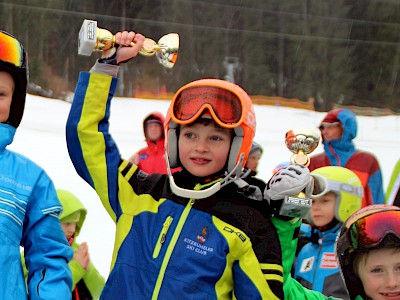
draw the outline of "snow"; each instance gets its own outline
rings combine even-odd
[[[56,187],[69,190],[75,194],[84,204],[88,210],[86,221],[78,238],[78,242],[88,241],[90,255],[93,263],[102,275],[107,278],[109,271],[114,241],[115,225],[106,212],[93,189],[78,176],[70,160],[67,149],[65,135],[65,126],[71,104],[63,101],[28,95],[26,105],[24,117],[12,143],[9,148],[28,157],[44,168],[53,180]],[[255,140],[263,146],[264,152],[259,167],[259,177],[266,180],[270,177],[275,166],[290,159],[291,153],[286,147],[284,141],[285,134],[288,130],[296,128],[306,128],[316,130],[325,113],[274,106],[256,106],[257,130]],[[127,158],[136,151],[145,146],[143,134],[142,121],[147,114],[156,110],[165,114],[169,105],[169,101],[126,98],[114,98],[111,108],[110,130],[120,150],[122,157]],[[381,165],[385,191],[394,165],[400,157],[400,116],[370,117],[358,116],[359,131],[355,141],[356,147],[374,153]],[[322,152],[323,148],[320,144],[314,153]]]

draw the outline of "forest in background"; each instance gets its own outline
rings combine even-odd
[[[192,80],[200,78],[224,78],[239,84],[252,95],[278,96],[306,101],[314,99],[317,110],[328,110],[335,104],[387,108],[400,114],[400,26],[400,6],[398,0],[245,0],[126,0],[112,1],[64,0],[0,0],[0,29],[11,33],[23,43],[29,54],[30,81],[54,92],[56,97],[73,91],[80,71],[89,69],[100,54],[95,52],[91,57],[78,56],[78,34],[84,19],[96,20],[99,27],[115,32],[123,29],[134,30],[156,41],[167,33],[176,32],[180,37],[179,59],[173,69],[164,69],[154,57],[139,57],[121,67],[118,95],[130,97],[143,90],[155,93],[162,91],[175,92],[179,87]]]

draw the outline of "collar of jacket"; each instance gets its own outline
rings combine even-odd
[[[3,152],[8,145],[11,144],[15,135],[16,130],[17,129],[12,126],[7,124],[1,123],[0,124],[0,152]]]
[[[181,171],[174,173],[174,178],[176,182],[180,187],[192,189],[198,184],[202,185],[206,185],[211,184],[210,183],[220,179],[223,178],[224,172],[221,171],[205,177],[199,177],[195,176],[190,173],[185,169],[182,169]]]

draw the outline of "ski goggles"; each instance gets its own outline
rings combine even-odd
[[[388,210],[386,211],[382,211],[364,216],[359,217],[351,223],[351,216],[346,223],[351,224],[348,231],[349,235],[346,237],[351,246],[355,250],[371,248],[378,245],[389,235],[395,236],[400,247],[400,210]]]
[[[363,197],[363,186],[356,186],[343,182],[336,181],[332,180],[329,180],[325,177],[318,174],[311,174],[314,180],[313,190],[312,191],[311,198],[317,198],[322,196],[332,191],[337,192],[343,192],[354,195],[359,197]]]
[[[226,128],[233,128],[238,126],[243,120],[243,104],[239,96],[228,90],[217,87],[207,86],[198,86],[183,90],[174,100],[172,114],[172,119],[177,123],[181,125],[192,123],[199,117],[204,114],[206,109],[211,115],[214,121],[220,126]]]
[[[25,53],[21,45],[15,38],[8,34],[0,30],[0,61],[2,61],[13,65],[16,67],[21,68],[25,67]]]
[[[341,126],[341,123],[339,122],[327,123],[329,122],[324,122],[318,127],[321,131],[324,130],[326,128],[332,128],[336,127]]]

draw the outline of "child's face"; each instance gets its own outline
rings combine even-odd
[[[322,196],[314,199],[312,199],[312,206],[310,212],[313,223],[318,227],[327,225],[333,220],[335,211],[336,199],[336,193],[330,192]]]
[[[75,222],[61,222],[61,225],[66,237],[69,242],[73,239],[76,231],[76,227],[77,223]]]
[[[214,122],[210,121],[205,122],[200,122],[190,126],[181,126],[178,145],[179,147],[179,158],[184,168],[194,175],[200,177],[204,177],[220,171],[226,164],[231,143],[232,134],[230,129],[216,127]]]
[[[163,128],[162,125],[155,123],[151,123],[146,125],[146,135],[148,140],[152,141],[156,141],[161,138],[163,132]]]
[[[372,250],[361,259],[358,265],[357,270],[359,276],[363,284],[364,289],[367,295],[373,300],[400,300],[400,249],[385,249],[380,249]]]
[[[246,164],[246,168],[249,169],[253,171],[257,171],[258,166],[261,155],[256,154],[256,155],[249,156],[248,160]]]
[[[2,71],[0,71],[0,123],[6,122],[8,120],[9,116],[11,103],[14,89],[14,81],[12,77],[9,73]]]

